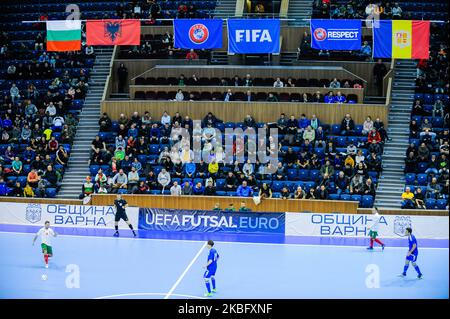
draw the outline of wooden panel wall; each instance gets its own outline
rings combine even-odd
[[[233,93],[238,92],[245,92],[249,90],[253,93],[261,92],[270,93],[268,92],[285,93],[299,93],[301,94],[306,93],[313,94],[318,91],[324,95],[331,91],[335,93],[339,91],[346,96],[349,94],[355,94],[358,98],[358,102],[363,102],[364,93],[364,89],[326,89],[318,87],[314,88],[314,87],[277,88],[269,87],[241,87],[201,86],[185,86],[181,87],[175,86],[159,86],[137,85],[130,85],[130,95],[131,99],[134,99],[134,95],[136,91],[166,91],[164,92],[175,91],[181,89],[186,92],[211,92],[209,93],[217,92],[221,92],[225,93],[229,88]]]
[[[369,114],[373,118],[379,117],[388,126],[388,108],[384,105],[340,104],[296,103],[282,102],[284,103],[262,102],[236,102],[206,101],[184,102],[162,101],[107,101],[101,101],[101,111],[109,114],[112,119],[117,119],[121,113],[126,114],[129,118],[135,110],[141,114],[148,110],[153,118],[160,118],[165,110],[172,115],[176,112],[180,112],[181,115],[188,115],[193,119],[203,119],[208,112],[212,112],[215,116],[224,121],[240,122],[244,120],[245,116],[249,114],[253,116],[257,122],[269,122],[276,121],[281,113],[294,114],[297,118],[303,113],[310,117],[314,113],[323,123],[330,124],[340,123],[347,112],[351,114],[356,124],[362,124]]]
[[[430,216],[449,216],[449,211],[445,210],[427,210],[417,209],[413,210],[409,209],[387,209],[379,208],[379,210],[380,214],[385,215],[409,215]],[[373,210],[369,209],[363,208],[358,208],[357,213],[360,214],[371,214]]]
[[[265,199],[257,207],[251,198],[223,197],[197,196],[193,199],[192,196],[176,196],[150,195],[123,195],[130,206],[135,206],[145,208],[167,208],[178,209],[201,210],[211,210],[217,202],[222,209],[226,208],[229,204],[233,203],[236,208],[239,208],[241,201],[245,201],[248,207],[254,211],[267,212],[307,212],[328,213],[332,212],[349,213],[357,213],[358,202],[342,201],[301,200]],[[115,195],[93,195],[91,205],[111,205],[115,199]]]

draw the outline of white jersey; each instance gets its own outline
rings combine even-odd
[[[48,245],[46,246],[51,246],[51,237],[54,236],[55,236],[55,232],[50,228],[46,229],[45,227],[42,227],[37,233],[38,236],[41,236],[42,243]]]
[[[377,231],[378,233],[378,226],[380,221],[380,217],[379,213],[375,213],[373,216],[373,223],[370,229],[373,231]]]

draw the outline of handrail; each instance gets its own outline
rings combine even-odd
[[[105,84],[105,85],[102,96],[102,101],[106,100],[106,98],[111,90],[111,86],[112,84],[111,82],[114,62],[116,55],[118,46],[114,46],[113,52],[111,58],[109,65],[109,73],[106,79]]]
[[[386,101],[385,105],[388,106],[390,105],[391,94],[392,84],[392,78],[391,76],[388,80],[388,84],[386,96]]]
[[[244,12],[245,2],[244,0],[237,0],[236,3],[235,12],[235,16],[240,17],[242,17]]]
[[[288,14],[289,4],[290,0],[281,0],[280,9],[279,17],[287,18]]]

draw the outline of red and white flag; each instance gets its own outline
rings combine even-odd
[[[140,39],[141,29],[139,20],[131,19],[107,19],[105,20],[88,20],[86,23],[86,37],[87,45],[102,45],[106,46],[111,45],[140,45]]]

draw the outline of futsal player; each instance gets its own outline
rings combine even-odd
[[[208,240],[207,245],[209,252],[206,267],[205,265],[206,270],[204,274],[205,283],[207,290],[205,294],[206,297],[210,297],[216,292],[216,288],[215,275],[217,268],[217,261],[219,257],[219,255],[216,250],[214,247],[213,249],[214,243],[212,240]]]
[[[122,219],[127,223],[129,227],[132,231],[134,236],[136,237],[136,234],[133,228],[133,227],[129,221],[125,210],[128,206],[127,202],[123,199],[122,198],[121,194],[118,194],[116,199],[114,202],[115,208],[116,206],[115,223],[115,230],[114,236],[117,237],[119,236],[118,225],[118,224],[121,218]]]
[[[380,217],[380,215],[377,208],[375,208],[374,211],[373,215],[374,221],[372,225],[373,226],[368,227],[369,231],[370,242],[370,246],[366,249],[371,250],[373,250],[373,245],[374,241],[380,245],[381,245],[383,251],[385,247],[384,243],[377,239],[379,227]]]
[[[408,237],[409,246],[409,250],[406,256],[406,260],[403,272],[400,276],[405,277],[409,266],[410,261],[418,274],[417,278],[422,280],[423,276],[423,275],[420,270],[416,263],[418,255],[418,248],[417,241],[415,237],[412,233],[412,228],[408,227],[405,232],[405,233]]]
[[[51,236],[55,237],[58,235],[57,234],[54,230],[50,228],[50,222],[46,221],[44,225],[36,234],[33,240],[33,246],[38,236],[41,236],[41,242],[42,253],[44,254],[45,268],[48,268],[48,263],[49,257],[53,257],[53,253],[51,243]]]

